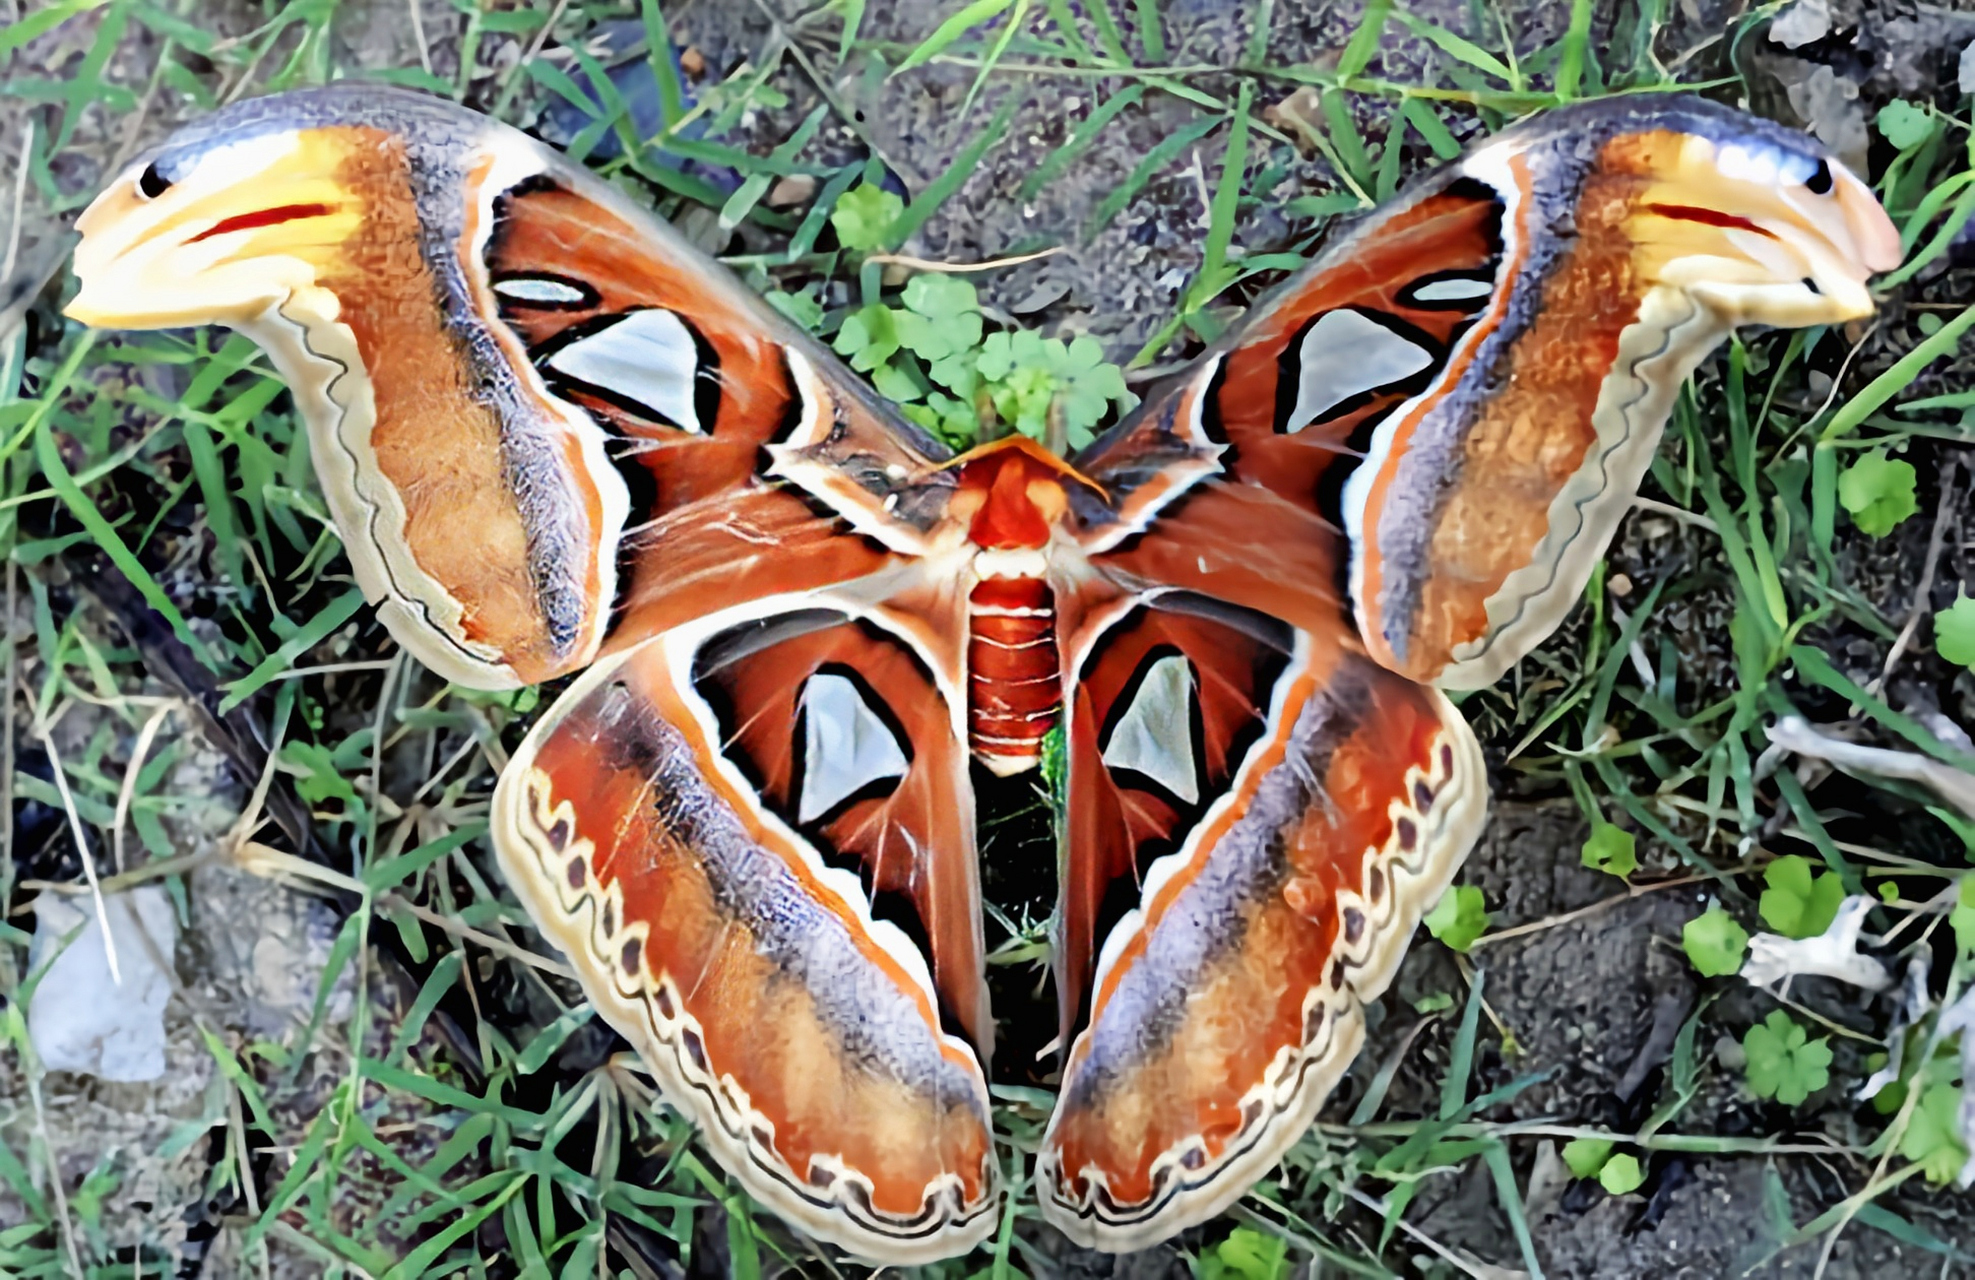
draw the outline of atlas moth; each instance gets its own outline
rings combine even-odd
[[[262,345],[290,386],[355,577],[398,643],[448,681],[498,690],[580,673],[516,750],[494,794],[492,840],[509,886],[722,1166],[762,1203],[804,1231],[867,1259],[904,1264],[963,1253],[998,1227],[1005,1193],[986,1088],[996,1026],[986,996],[973,770],[1026,771],[1056,730],[1065,754],[1053,971],[1063,1034],[1059,1092],[1033,1171],[1042,1215],[1080,1244],[1140,1248],[1226,1209],[1301,1136],[1363,1042],[1364,1016],[1483,826],[1487,786],[1477,742],[1442,690],[1487,686],[1554,629],[1579,595],[1643,477],[1682,379],[1736,325],[1832,325],[1872,313],[1866,277],[1899,261],[1899,239],[1867,187],[1807,138],[1692,97],[1640,95],[1559,108],[1495,136],[1363,218],[1095,443],[1065,459],[1018,435],[955,454],[876,397],[828,353],[628,197],[524,134],[453,104],[391,87],[344,84],[228,105],[132,164],[81,217],[72,317],[104,327],[228,324]]]

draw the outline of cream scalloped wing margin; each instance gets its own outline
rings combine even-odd
[[[1552,501],[1545,533],[1526,564],[1512,571],[1485,603],[1487,632],[1452,649],[1452,660],[1435,681],[1439,687],[1457,690],[1487,688],[1555,630],[1575,605],[1609,545],[1651,465],[1681,387],[1713,349],[1741,323],[1765,322],[1759,292],[1732,287],[1694,288],[1685,283],[1657,283],[1642,297],[1638,318],[1620,332],[1617,356],[1601,387],[1591,420],[1597,441]],[[1462,162],[1462,170],[1514,201],[1522,193],[1509,164],[1524,148],[1485,147]],[[1858,181],[1840,170],[1838,182]]]
[[[1359,883],[1376,867],[1387,871],[1392,889],[1381,906],[1347,890],[1336,894],[1337,910],[1360,910],[1369,922],[1360,946],[1354,950],[1339,934],[1338,955],[1345,963],[1344,985],[1332,991],[1318,985],[1306,996],[1302,1023],[1307,1030],[1320,1005],[1324,1011],[1314,1035],[1302,1045],[1282,1048],[1243,1102],[1243,1110],[1260,1100],[1260,1121],[1238,1137],[1219,1163],[1187,1171],[1185,1144],[1158,1156],[1152,1168],[1156,1184],[1164,1167],[1167,1191],[1124,1215],[1108,1219],[1091,1201],[1070,1204],[1054,1195],[1060,1174],[1053,1157],[1054,1116],[1039,1153],[1035,1180],[1043,1216],[1079,1245],[1114,1252],[1140,1250],[1224,1212],[1274,1167],[1314,1121],[1322,1105],[1359,1052],[1365,1033],[1363,1007],[1381,996],[1394,977],[1421,918],[1446,891],[1485,824],[1488,794],[1485,762],[1476,739],[1458,709],[1437,689],[1428,689],[1443,726],[1431,756],[1437,767],[1443,746],[1452,747],[1452,766],[1445,774],[1409,769],[1404,796],[1414,795],[1414,782],[1425,781],[1437,799],[1424,816],[1405,799],[1395,798],[1389,807],[1394,834],[1382,845],[1365,849]],[[1181,868],[1190,845],[1158,860],[1148,872],[1142,902]],[[1412,856],[1399,851],[1396,832],[1401,817],[1417,821],[1423,836]],[[1113,930],[1104,950],[1109,954],[1139,912],[1135,910]],[[1081,1171],[1093,1188],[1104,1181],[1100,1171]],[[1229,794],[1242,790],[1238,778]]]
[[[617,900],[618,934],[602,938],[595,892],[586,886],[578,901],[563,901],[563,867],[590,847],[569,801],[554,798],[533,757],[567,712],[610,681],[628,659],[648,644],[662,644],[669,670],[683,670],[702,641],[740,622],[790,610],[790,596],[744,604],[688,623],[600,660],[580,676],[536,723],[499,777],[489,816],[493,842],[505,879],[550,945],[581,961],[573,966],[583,990],[606,1021],[635,1045],[667,1102],[689,1117],[721,1163],[756,1199],[809,1234],[860,1256],[892,1265],[923,1264],[966,1253],[999,1225],[1002,1197],[998,1169],[975,1213],[912,1236],[893,1234],[835,1195],[827,1206],[792,1189],[807,1179],[751,1138],[758,1126],[773,1131],[773,1121],[754,1110],[736,1081],[697,1070],[681,1049],[682,1031],[697,1028],[675,985],[668,991],[674,1016],[666,1017],[657,992],[673,982],[661,968],[665,958],[644,944],[644,925],[628,922]],[[913,994],[929,1010],[939,1007],[927,961],[895,925],[874,918],[856,875],[827,866],[804,839],[764,808],[753,814],[799,852],[808,874],[838,899],[824,906],[850,921],[893,958],[913,981]],[[631,935],[650,959],[633,989],[623,989],[615,958]],[[855,602],[833,593],[801,594],[802,606],[834,608],[868,618]],[[685,700],[698,709],[693,732],[708,741],[718,741],[719,725],[695,695]],[[710,753],[728,785],[750,795],[753,789],[724,754]],[[545,834],[560,818],[568,820],[576,836],[565,850],[556,850]],[[935,1184],[926,1188],[926,1202],[958,1203],[957,1188]],[[838,1163],[833,1189],[847,1189],[858,1175]],[[983,1078],[977,1071],[981,1115],[992,1114]],[[964,1043],[940,1031],[941,1041],[973,1054]]]

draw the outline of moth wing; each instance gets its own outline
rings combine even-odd
[[[997,1225],[999,1194],[984,1075],[967,1035],[986,1036],[967,756],[929,658],[884,625],[808,596],[760,604],[685,626],[599,661],[542,718],[503,775],[495,796],[494,839],[506,877],[545,936],[569,955],[596,1009],[637,1047],[671,1101],[698,1123],[714,1153],[755,1197],[805,1230],[872,1260],[906,1264],[963,1252]]]
[[[1555,111],[1494,138],[1359,222],[1211,351],[1075,461],[1108,497],[1080,496],[1087,547],[1139,557],[1165,517],[1233,485],[1260,489],[1282,504],[1269,509],[1268,555],[1281,563],[1278,612],[1295,618],[1345,599],[1371,655],[1411,678],[1457,688],[1486,686],[1552,631],[1577,598],[1642,480],[1681,381],[1736,324],[1830,324],[1871,314],[1865,277],[1898,263],[1898,237],[1867,188],[1808,138],[1693,98],[1605,100]],[[1211,554],[1189,580],[1215,571]]]
[[[1303,1133],[1363,1040],[1363,1006],[1389,984],[1420,916],[1444,890],[1481,828],[1487,795],[1483,761],[1470,731],[1446,697],[1371,663],[1336,622],[1318,632],[1193,594],[1173,591],[1121,607],[1078,653],[1076,694],[1067,714],[1069,865],[1059,952],[1059,991],[1079,991],[1089,971],[1089,1010],[1068,1051],[1060,1095],[1038,1158],[1037,1183],[1044,1215],[1081,1244],[1120,1251],[1143,1247],[1226,1209]],[[1090,939],[1102,940],[1094,966],[1088,963]]]
[[[448,102],[388,86],[344,84],[236,103],[184,129],[122,173],[83,215],[75,266],[83,285],[69,312],[91,324],[126,328],[224,322],[268,349],[304,416],[328,504],[363,588],[399,641],[446,678],[481,688],[533,683],[583,667],[620,625],[632,639],[738,601],[869,573],[889,554],[912,554],[950,486],[944,447],[883,406],[831,357],[725,270],[613,188],[520,132]],[[865,537],[867,555],[821,543],[846,524]],[[759,554],[775,540],[790,548],[778,558]]]

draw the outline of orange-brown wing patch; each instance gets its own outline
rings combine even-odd
[[[1864,277],[1894,264],[1889,225],[1856,182],[1807,139],[1692,99],[1658,104],[1602,104],[1548,115],[1477,150],[1461,164],[1462,180],[1497,190],[1504,205],[1505,269],[1485,323],[1464,340],[1472,358],[1421,397],[1400,407],[1371,435],[1364,466],[1345,483],[1341,512],[1354,544],[1351,593],[1367,646],[1377,660],[1418,679],[1464,688],[1488,684],[1553,629],[1578,597],[1648,467],[1678,387],[1735,324],[1829,324],[1871,312]]]
[[[639,1048],[671,1101],[698,1122],[722,1163],[759,1199],[807,1230],[866,1257],[894,1262],[922,1261],[964,1251],[996,1223],[999,1190],[981,1071],[965,1042],[943,1033],[926,967],[896,928],[875,919],[856,877],[829,867],[798,833],[772,816],[722,748],[720,723],[693,686],[694,645],[675,634],[601,663],[577,682],[535,729],[506,772],[496,797],[495,835],[505,874],[545,935],[568,954],[598,1011]]]
[[[931,960],[944,1013],[988,1056],[994,1039],[983,977],[983,937],[967,749],[955,731],[955,716],[933,668],[904,639],[871,621],[813,608],[739,623],[711,637],[693,658],[693,687],[713,710],[724,753],[751,783],[763,804],[816,849],[826,863],[857,873],[877,915],[901,928]]]
[[[1363,1034],[1361,1004],[1383,992],[1422,913],[1442,892],[1480,829],[1486,794],[1482,762],[1470,733],[1445,697],[1395,677],[1339,645],[1335,631],[1327,638],[1299,631],[1277,675],[1260,733],[1232,783],[1178,851],[1153,863],[1136,906],[1105,941],[1088,1024],[1070,1051],[1061,1094],[1037,1166],[1044,1214],[1081,1243],[1116,1250],[1139,1248],[1227,1208],[1296,1141],[1357,1051]]]
[[[1098,944],[1138,902],[1143,878],[1156,859],[1177,851],[1207,821],[1264,731],[1277,682],[1287,668],[1294,645],[1291,629],[1272,619],[1184,592],[1169,592],[1106,614],[1068,642],[1077,663],[1066,733],[1068,772],[1062,868],[1054,964],[1065,1043],[1078,1026]]]
[[[792,427],[804,408],[776,325],[764,324],[759,303],[730,278],[675,254],[657,253],[646,230],[568,186],[538,179],[496,197],[494,227],[484,252],[491,290],[503,320],[515,331],[551,388],[609,423],[632,446],[624,455],[649,474],[639,511],[659,512],[728,491],[754,475],[760,446]]]
[[[1095,554],[1127,546],[1157,520],[1191,518],[1177,506],[1219,483],[1262,486],[1346,536],[1351,550],[1345,588],[1371,656],[1410,677],[1460,688],[1488,684],[1554,627],[1576,598],[1642,478],[1681,380],[1735,324],[1826,324],[1870,313],[1864,278],[1897,262],[1896,236],[1864,186],[1805,138],[1695,99],[1586,103],[1503,134],[1366,220],[1076,463],[1111,499],[1078,495],[1079,538]],[[1293,527],[1266,537],[1292,557],[1327,534]],[[1289,594],[1327,591],[1296,573]]]
[[[1340,488],[1384,415],[1446,374],[1458,342],[1486,312],[1501,271],[1501,202],[1485,184],[1451,181],[1380,213],[1284,286],[1191,368],[1155,392],[1130,418],[1076,460],[1076,466],[1112,495],[1108,504],[1083,503],[1093,520],[1086,538],[1104,548],[1210,475],[1265,488],[1337,526]]]

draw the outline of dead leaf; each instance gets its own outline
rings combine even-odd
[[[1881,961],[1859,953],[1858,944],[1866,913],[1877,904],[1875,899],[1860,894],[1845,898],[1829,928],[1822,935],[1798,940],[1765,932],[1753,936],[1740,975],[1752,984],[1770,989],[1799,976],[1826,976],[1871,991],[1883,990],[1893,982]]]

